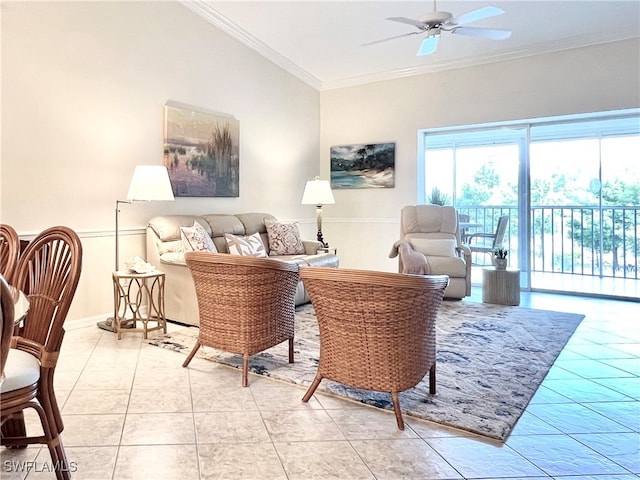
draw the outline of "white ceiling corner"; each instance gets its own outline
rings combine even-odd
[[[488,5],[494,5],[503,9],[505,14],[478,22],[475,26],[513,30],[512,38],[502,41],[478,39],[443,33],[436,54],[416,58],[415,53],[421,41],[420,34],[366,47],[362,43],[410,32],[413,27],[385,20],[390,16],[416,18],[433,9],[433,1],[378,1],[344,0],[340,1],[312,0],[299,1],[243,0],[178,0],[187,8],[317,90],[325,90],[524,57],[631,38],[640,38],[640,0],[437,0],[438,11],[449,11],[456,15]]]

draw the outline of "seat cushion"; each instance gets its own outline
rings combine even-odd
[[[458,257],[450,257],[430,256],[428,260],[430,268],[430,274],[436,275],[439,274],[444,274],[453,277],[460,277],[464,278],[466,275],[466,264],[464,260]]]
[[[6,393],[35,384],[39,380],[40,374],[40,364],[37,358],[32,355],[21,350],[10,348],[5,367],[5,379],[0,388],[0,393]]]
[[[456,256],[456,242],[455,238],[446,239],[446,238],[431,239],[423,238],[410,238],[409,241],[414,250],[423,254],[428,257],[435,256],[448,257],[452,257]]]

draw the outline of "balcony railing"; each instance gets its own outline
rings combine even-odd
[[[531,234],[527,244],[530,251],[530,268],[532,272],[559,273],[588,276],[633,279],[640,279],[640,207],[607,206],[603,207],[567,206],[557,207],[535,206],[530,209],[531,227]],[[510,252],[510,265],[519,266],[519,222],[517,206],[492,206],[474,207],[458,206],[458,212],[470,215],[471,222],[484,225],[476,231],[495,232],[498,219],[501,215],[509,215],[510,219],[504,243]],[[473,263],[488,263],[488,256],[475,258]]]

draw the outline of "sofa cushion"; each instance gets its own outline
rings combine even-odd
[[[455,249],[456,247],[456,240],[452,238],[450,239],[442,239],[410,238],[409,241],[414,250],[423,254],[428,257],[435,256],[448,257],[452,257],[456,255]]]
[[[159,256],[162,263],[180,265],[186,265],[185,252],[166,252]]]
[[[265,223],[268,235],[269,249],[269,255],[290,255],[305,254],[305,249],[301,239],[298,227],[296,223],[282,223],[274,221],[270,219],[265,219]]]
[[[226,233],[224,236],[226,240],[229,253],[233,255],[263,257],[268,257],[266,250],[259,233],[255,232],[253,235],[245,236],[238,236]]]
[[[181,234],[183,242],[184,251],[193,251],[218,252],[211,238],[203,226],[195,220],[191,227],[180,227]]]

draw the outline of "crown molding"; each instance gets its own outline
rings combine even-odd
[[[274,50],[270,47],[222,15],[217,11],[207,2],[195,0],[179,0],[181,4],[204,19],[232,37],[238,40],[270,61],[279,66],[302,81],[319,91],[323,83],[317,78]]]
[[[608,33],[594,34],[567,38],[560,41],[538,43],[522,49],[504,52],[491,55],[478,55],[474,57],[462,58],[406,68],[375,72],[332,80],[322,81],[270,47],[214,9],[209,1],[193,0],[178,0],[181,4],[199,16],[261,55],[305,83],[319,91],[325,91],[414,76],[523,58],[618,41],[634,38],[640,38],[636,30],[618,31],[612,30]]]
[[[322,83],[320,90],[325,91],[342,88],[357,86],[369,83],[391,80],[419,75],[506,61],[513,60],[545,54],[604,44],[636,38],[640,38],[637,31],[621,31],[610,34],[593,35],[568,38],[560,42],[556,41],[536,44],[528,48],[499,53],[492,55],[486,55],[457,59],[450,61],[399,69],[378,72],[329,81]]]

